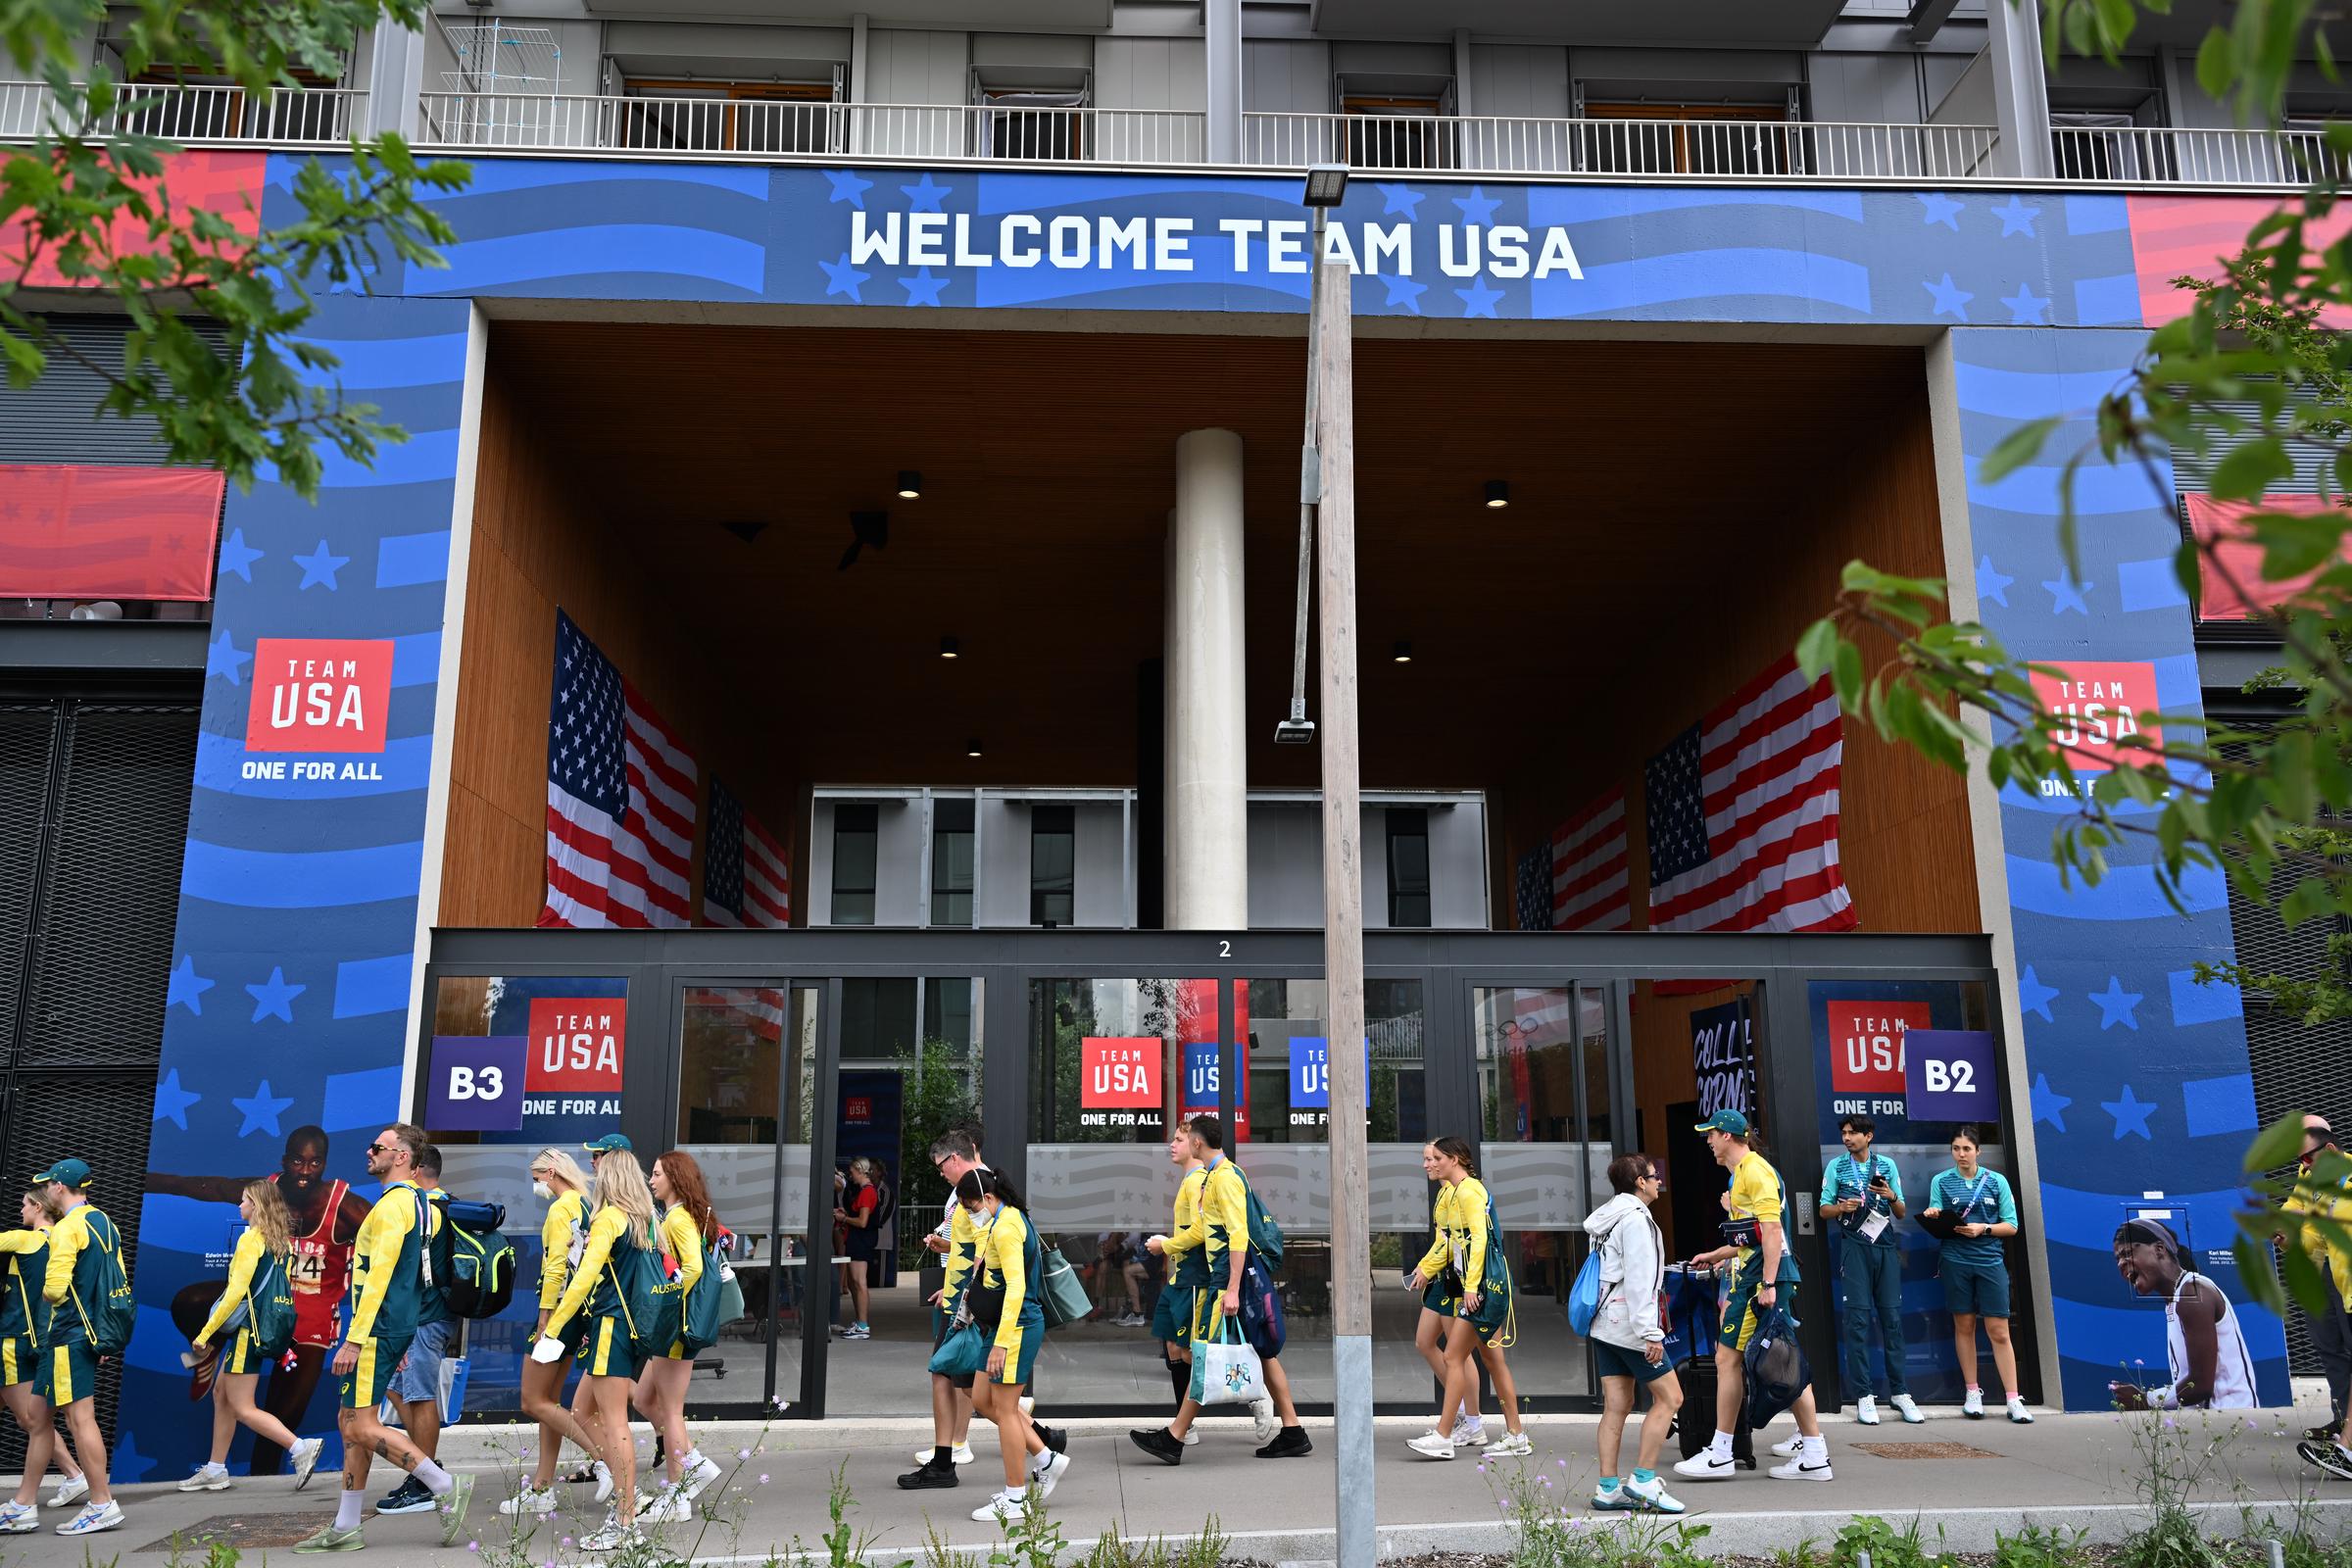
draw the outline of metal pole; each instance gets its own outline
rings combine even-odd
[[[1318,245],[1314,272],[1315,331],[1313,357],[1321,496],[1318,506],[1325,973],[1328,995],[1330,1123],[1338,1568],[1374,1568],[1378,1553],[1374,1485],[1365,1041],[1353,469],[1350,278],[1346,265],[1325,260]]]

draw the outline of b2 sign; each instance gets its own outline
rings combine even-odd
[[[522,1127],[528,1043],[519,1037],[435,1037],[432,1043],[424,1125],[428,1132],[516,1132]]]
[[[1993,1038],[1988,1032],[1913,1029],[1906,1036],[1905,1085],[1909,1118],[1915,1122],[1988,1122],[2000,1119],[1994,1075]]]

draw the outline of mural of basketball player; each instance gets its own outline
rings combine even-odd
[[[289,1134],[276,1180],[291,1211],[293,1238],[291,1268],[297,1317],[293,1366],[272,1368],[262,1406],[298,1433],[340,1332],[339,1314],[350,1284],[354,1242],[370,1205],[341,1179],[323,1179],[329,1142],[322,1128],[305,1125]],[[252,1175],[185,1176],[150,1172],[147,1186],[155,1194],[234,1205]],[[175,1296],[172,1308],[173,1319],[188,1334],[201,1326],[220,1288],[218,1279],[190,1284]],[[277,1445],[256,1441],[250,1470],[256,1477],[277,1474],[284,1456]],[[190,1398],[204,1397],[217,1363],[209,1356],[195,1367]]]

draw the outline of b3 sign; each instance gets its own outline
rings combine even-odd
[[[1988,1122],[2000,1119],[1994,1076],[1993,1040],[1989,1032],[1915,1029],[1907,1035],[1906,1093],[1909,1118],[1915,1122]]]
[[[427,1132],[519,1132],[523,1118],[527,1041],[513,1037],[435,1037],[432,1043],[424,1123]]]

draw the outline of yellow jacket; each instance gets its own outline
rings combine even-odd
[[[1206,1242],[1206,1229],[1202,1211],[1202,1195],[1207,1179],[1206,1167],[1198,1167],[1184,1175],[1173,1204],[1173,1229],[1164,1243],[1164,1256],[1169,1279],[1174,1281],[1179,1267],[1190,1254],[1202,1249]]]
[[[575,1229],[584,1226],[586,1219],[586,1200],[584,1194],[574,1191],[560,1195],[550,1204],[541,1232],[543,1254],[538,1305],[541,1310],[552,1312],[563,1296],[571,1268],[569,1254]]]
[[[559,1338],[564,1328],[590,1303],[591,1297],[597,1293],[616,1244],[629,1230],[629,1215],[609,1203],[597,1212],[589,1228],[584,1252],[547,1325],[545,1338]],[[606,1306],[605,1316],[612,1309]]]
[[[994,1221],[982,1234],[980,1281],[985,1288],[1002,1288],[1004,1294],[1002,1315],[998,1324],[994,1344],[1011,1352],[1019,1351],[1021,1341],[1021,1314],[1027,1301],[1027,1267],[1025,1250],[1030,1227],[1018,1209],[1003,1206]]]
[[[692,1213],[681,1203],[671,1205],[662,1219],[660,1232],[667,1250],[679,1265],[679,1288],[681,1303],[690,1295],[704,1273],[704,1239]]]
[[[2339,1225],[2352,1226],[2352,1177],[2340,1180],[2330,1192],[2305,1171],[2283,1204],[2282,1213],[2328,1218]],[[2293,1241],[2332,1278],[2340,1298],[2352,1302],[2352,1249],[2330,1243],[2318,1227],[2305,1223],[2297,1226]]]
[[[1488,1215],[1489,1194],[1477,1177],[1465,1176],[1461,1181],[1442,1188],[1433,1204],[1433,1243],[1419,1264],[1419,1274],[1429,1282],[1441,1278],[1449,1259],[1460,1258],[1463,1289],[1469,1293],[1482,1290],[1489,1235]]]
[[[224,1288],[194,1341],[195,1345],[204,1346],[220,1330],[236,1307],[248,1299],[255,1275],[267,1253],[265,1242],[260,1230],[249,1228],[240,1237],[233,1251]]]

